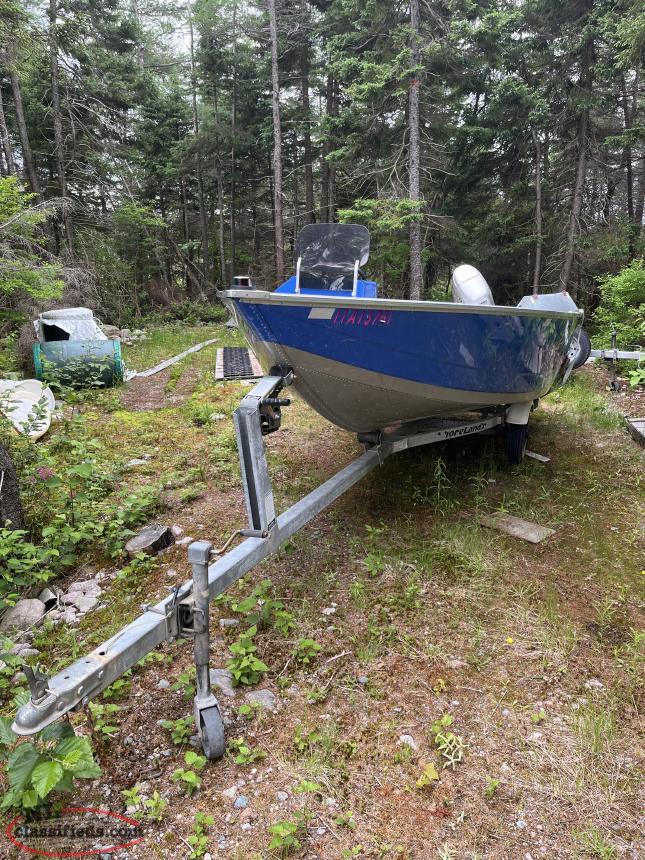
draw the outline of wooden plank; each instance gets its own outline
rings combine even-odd
[[[525,449],[525,456],[540,462],[545,463],[550,462],[550,457],[534,452]]]
[[[634,418],[625,417],[625,424],[630,434],[641,446],[645,447],[645,418],[640,418],[632,417]]]
[[[149,377],[167,368],[176,363],[185,357],[202,349],[218,341],[218,338],[214,338],[196,345],[175,356],[160,363],[152,368],[145,371],[133,373],[135,377]]]
[[[496,513],[491,515],[483,515],[479,517],[480,524],[503,532],[513,537],[537,544],[556,532],[552,529],[502,513]]]

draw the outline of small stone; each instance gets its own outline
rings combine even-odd
[[[41,653],[38,649],[28,647],[24,647],[19,651],[19,656],[22,658],[37,656]]]
[[[160,679],[156,685],[157,689],[168,689],[170,686],[170,682],[166,679]]]
[[[235,691],[232,685],[232,676],[229,670],[223,669],[210,669],[209,674],[211,686],[215,686],[226,696],[231,697],[235,696]]]
[[[96,580],[92,579],[91,580],[81,581],[71,584],[68,589],[68,595],[70,595],[81,592],[86,595],[96,597],[101,594],[101,589]]]
[[[528,735],[526,740],[529,742],[536,743],[542,739],[543,735],[540,731],[535,731]]]
[[[203,860],[212,860],[212,857],[210,853],[208,852],[206,852],[203,856]]]
[[[218,421],[225,420],[227,416],[225,414],[221,413],[212,413],[210,416],[210,420],[213,421]]]
[[[129,736],[125,738],[124,743],[126,745],[133,745],[134,743],[135,742],[133,737],[131,736]]]
[[[184,530],[180,525],[176,524],[175,524],[171,526],[171,531],[175,537],[176,538],[178,538],[182,536],[184,532]]]
[[[447,665],[449,668],[456,669],[467,668],[468,665],[466,661],[456,658],[452,658],[447,661]]]
[[[236,627],[240,625],[240,620],[233,618],[224,618],[219,620],[219,626],[222,628],[229,628]]]
[[[62,618],[62,622],[69,625],[74,625],[78,623],[79,619],[75,610],[70,606],[63,614]]]
[[[327,829],[325,827],[321,826],[316,829],[316,833],[318,836],[322,836],[326,834],[327,833]]]
[[[599,690],[604,688],[604,684],[598,679],[593,678],[586,681],[584,685],[586,689],[592,690],[595,689]]]
[[[248,806],[249,800],[245,795],[239,795],[236,799],[233,805],[234,809],[244,809]]]
[[[274,693],[266,689],[262,689],[258,690],[250,691],[244,695],[245,702],[251,705],[259,705],[269,711],[274,711],[277,706],[277,699]]]
[[[285,791],[281,790],[276,793],[276,797],[279,803],[280,802],[284,802],[289,799],[288,798],[288,793]]]
[[[411,735],[407,734],[402,734],[399,738],[399,744],[408,746],[409,747],[416,751],[418,747],[414,739]]]
[[[186,536],[176,541],[176,545],[179,546],[184,546],[189,544],[193,542],[194,541],[194,537],[190,536]]]
[[[520,819],[516,821],[515,825],[516,829],[521,829],[519,830],[525,829],[527,825],[525,821],[521,819]]]
[[[240,824],[240,829],[246,832],[247,831],[251,829],[251,824],[248,822],[242,822],[244,823]]]
[[[170,546],[175,542],[175,538],[170,528],[159,524],[151,524],[143,529],[134,537],[129,540],[125,546],[126,552],[132,557],[136,556],[138,553],[143,552],[153,555]]]
[[[0,632],[6,633],[15,630],[21,631],[36,625],[40,623],[46,610],[46,606],[41,600],[35,599],[21,599],[14,606],[7,611],[0,623]]]
[[[231,786],[231,787],[222,791],[222,796],[228,799],[232,800],[236,797],[237,793],[237,786]]]
[[[369,680],[368,676],[362,675],[357,678],[358,683],[362,686],[364,686],[368,684]]]
[[[75,601],[75,604],[79,611],[79,612],[84,614],[94,608],[98,603],[98,599],[94,597],[83,596],[78,597]]]
[[[332,615],[336,613],[336,607],[330,606],[332,607],[326,607],[322,609],[322,614],[326,616],[328,616]]]
[[[46,587],[39,593],[38,598],[40,600],[45,604],[47,611],[57,606],[59,601],[59,598],[62,593],[61,589],[54,586],[52,588]]]

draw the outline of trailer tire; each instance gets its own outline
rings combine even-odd
[[[506,457],[509,464],[514,465],[521,463],[525,455],[528,430],[528,424],[517,424],[507,423],[505,429],[505,445]]]
[[[225,750],[225,735],[223,722],[218,708],[215,706],[204,709],[200,713],[200,735],[203,751],[207,759],[212,760],[217,760],[223,757]]]
[[[574,370],[583,365],[588,359],[591,353],[591,343],[589,337],[584,329],[580,329],[578,337],[578,346],[574,353],[572,365]]]

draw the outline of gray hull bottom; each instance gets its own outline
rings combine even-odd
[[[245,326],[246,333],[265,372],[275,365],[289,366],[294,369],[294,387],[313,409],[339,427],[354,432],[365,433],[409,421],[442,416],[454,416],[464,412],[505,406],[514,403],[530,402],[545,392],[525,392],[518,394],[507,394],[463,391],[415,382],[355,367],[304,351],[270,342],[259,342]]]

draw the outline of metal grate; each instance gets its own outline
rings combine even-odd
[[[215,375],[216,379],[250,379],[261,378],[264,374],[254,354],[248,348],[240,347],[225,347],[217,350],[216,369]]]

